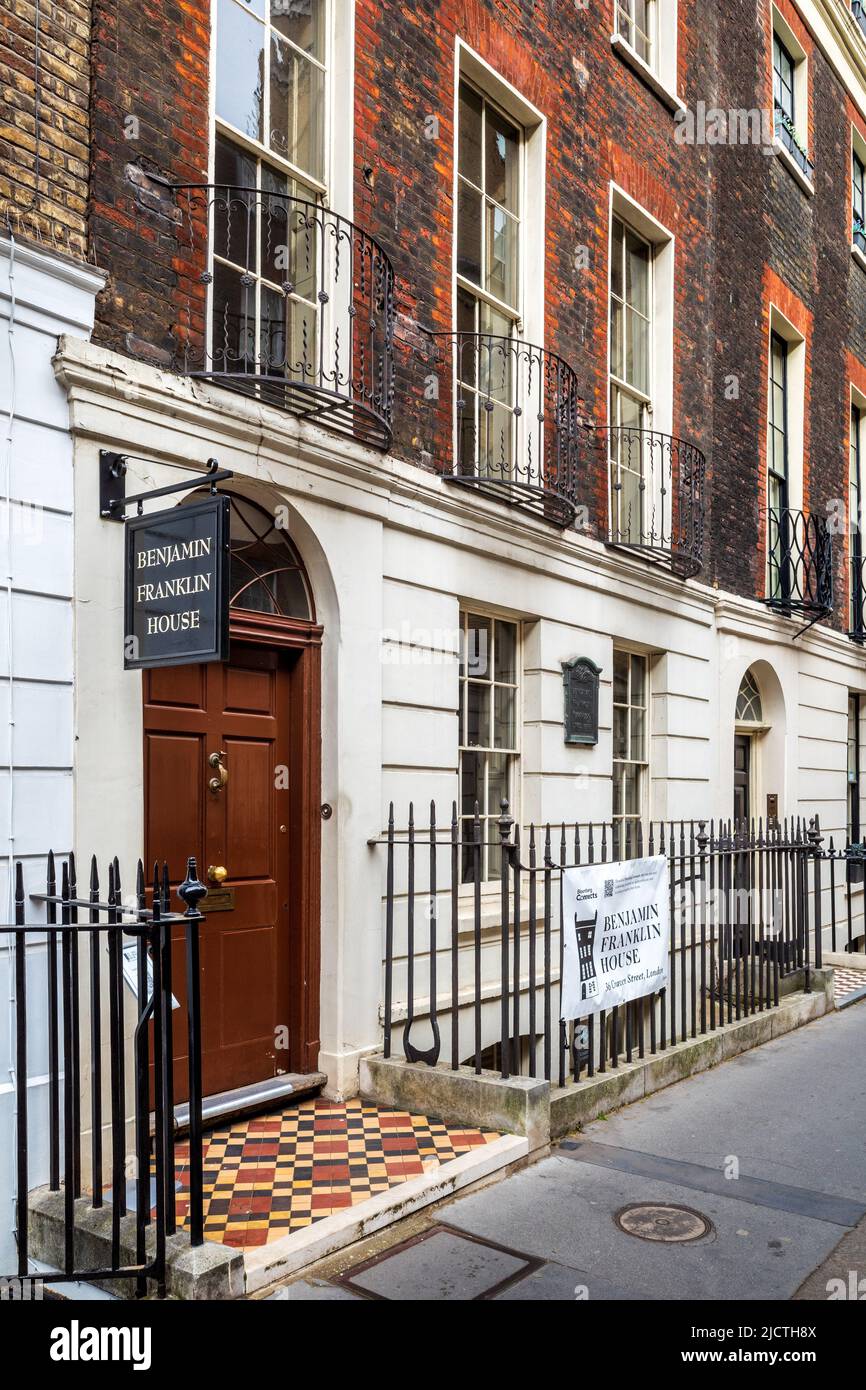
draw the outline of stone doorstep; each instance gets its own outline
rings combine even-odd
[[[525,1137],[507,1134],[364,1201],[267,1244],[244,1251],[208,1240],[194,1250],[183,1231],[167,1239],[167,1296],[185,1300],[221,1300],[239,1298],[258,1291],[358,1241],[525,1158],[530,1150]],[[32,1191],[29,1198],[31,1252],[33,1257],[58,1270],[64,1264],[64,1193],[42,1188]],[[85,1197],[75,1202],[75,1262],[80,1269],[100,1269],[110,1263],[111,1237],[111,1205],[94,1210]],[[121,1258],[125,1263],[135,1264],[135,1216],[130,1214],[121,1219]],[[135,1297],[135,1281],[131,1280],[88,1281],[124,1298]],[[155,1234],[150,1226],[146,1236],[148,1255],[152,1255]]]
[[[375,1103],[422,1113],[449,1124],[462,1124],[526,1136],[529,1153],[541,1154],[555,1140],[592,1120],[801,1026],[833,1009],[833,970],[812,970],[812,993],[800,991],[782,996],[778,1007],[720,1027],[710,1034],[669,1046],[664,1052],[636,1060],[561,1089],[545,1081],[521,1076],[504,1080],[495,1072],[476,1073],[472,1067],[460,1067],[455,1073],[446,1062],[433,1067],[379,1055],[361,1060],[361,1094]]]

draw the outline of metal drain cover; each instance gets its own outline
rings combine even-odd
[[[619,1210],[614,1217],[616,1223],[623,1232],[644,1240],[677,1243],[683,1243],[701,1239],[713,1229],[709,1219],[692,1209],[677,1204],[661,1203],[632,1204]]]

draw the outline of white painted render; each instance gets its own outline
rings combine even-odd
[[[615,641],[651,655],[650,814],[654,819],[728,817],[732,810],[734,706],[742,675],[756,663],[770,727],[760,738],[755,787],[758,807],[774,791],[782,817],[819,813],[825,834],[843,838],[846,818],[847,692],[866,692],[864,655],[844,637],[818,625],[793,642],[798,624],[771,614],[763,604],[672,578],[665,570],[572,532],[563,533],[402,461],[339,439],[254,401],[158,371],[71,337],[62,342],[54,367],[68,393],[75,444],[75,842],[133,863],[142,849],[141,676],[122,671],[122,528],[98,518],[97,450],[107,446],[151,461],[130,464],[129,491],[179,479],[171,463],[201,468],[211,455],[236,473],[233,486],[269,509],[288,505],[292,537],[309,571],[318,618],[323,624],[322,798],[335,812],[322,826],[322,1066],[333,1094],[353,1091],[359,1057],[380,1045],[384,855],[366,842],[382,832],[392,799],[398,824],[405,824],[409,799],[425,811],[432,797],[445,819],[457,794],[457,636],[461,603],[517,619],[523,624],[520,821],[609,820],[611,812],[612,649]],[[562,661],[586,654],[602,667],[599,744],[589,749],[565,747],[562,730]],[[489,921],[495,926],[496,888],[489,902]],[[402,1002],[397,971],[394,1004]]]
[[[93,269],[11,237],[0,238],[0,428],[2,432],[0,499],[0,866],[0,924],[13,920],[11,862],[23,861],[26,892],[44,890],[47,850],[66,853],[73,846],[73,449],[66,396],[51,367],[59,336],[87,338],[92,330],[95,298],[105,279]],[[0,1177],[0,1271],[14,1268],[13,1222],[16,1092],[12,1035],[14,985],[10,937],[0,934]],[[31,1178],[34,1185],[47,1180],[46,1096],[47,1047],[43,943],[35,939],[28,947],[31,1146]]]

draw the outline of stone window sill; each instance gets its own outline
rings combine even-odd
[[[622,36],[615,32],[611,37],[611,44],[614,51],[636,74],[642,81],[672,113],[687,110],[686,106],[675,93],[668,88]]]
[[[774,138],[773,147],[777,155],[801,188],[809,197],[814,196],[815,190],[813,183],[808,179],[791,154],[778,138]]]

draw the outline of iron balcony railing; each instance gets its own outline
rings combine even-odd
[[[479,489],[563,528],[573,523],[577,510],[578,455],[581,406],[576,375],[568,363],[551,351],[516,338],[460,332],[434,335],[441,386],[437,401],[453,400],[456,431],[453,470],[448,476],[451,482]]]
[[[851,7],[852,13],[864,34],[866,34],[866,8],[861,0],[852,0]]]
[[[207,287],[207,322],[203,339],[191,333],[181,347],[175,365],[184,374],[205,378],[386,449],[392,438],[394,272],[389,257],[373,237],[329,208],[284,193],[217,185],[173,186],[183,220],[183,233],[192,251],[203,239],[207,265],[199,277]]]
[[[866,556],[855,553],[849,557],[850,573],[849,617],[850,625],[848,635],[851,640],[860,645],[866,644],[866,567]]]
[[[690,443],[659,432],[622,427],[591,427],[585,431],[586,442],[609,477],[609,512],[608,543],[669,562],[673,570],[684,577],[698,574],[702,566],[704,527],[706,460],[700,449]]]
[[[830,532],[825,518],[799,510],[770,508],[768,515],[768,583],[765,601],[768,606],[787,615],[802,614],[814,622],[830,614],[833,608],[832,546]]]
[[[775,134],[807,179],[811,182],[814,172],[813,165],[800,141],[800,138],[792,121],[777,101],[775,107]]]
[[[852,239],[855,246],[866,256],[866,229],[860,219],[855,217],[853,221]]]

